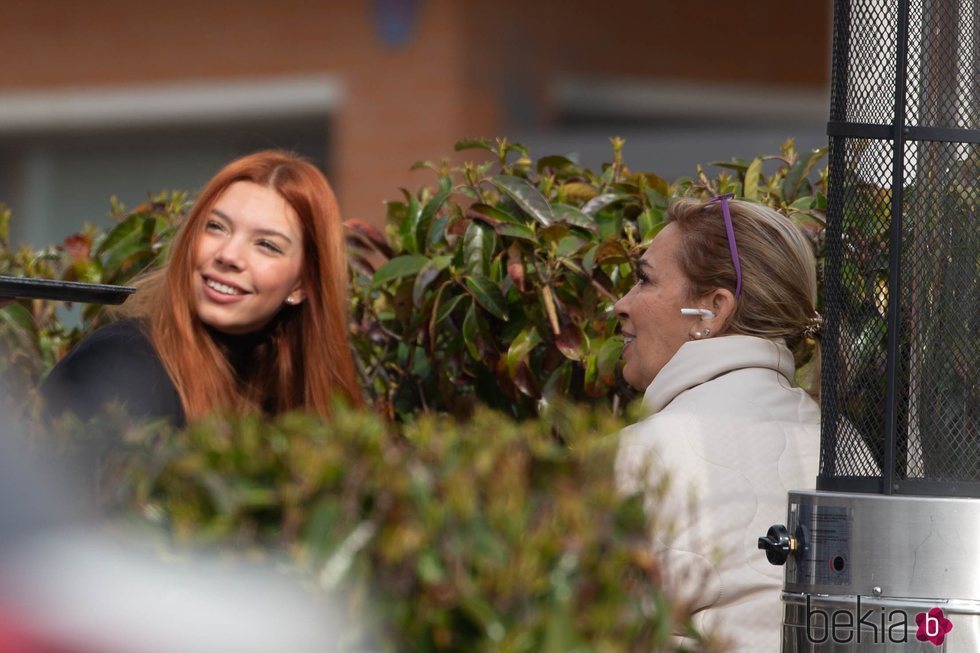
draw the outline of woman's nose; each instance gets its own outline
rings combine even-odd
[[[241,244],[233,237],[225,240],[215,253],[215,262],[223,266],[241,270],[243,263]]]
[[[615,316],[621,319],[625,319],[629,317],[628,308],[628,300],[631,293],[626,293],[628,294],[622,297],[613,305]]]

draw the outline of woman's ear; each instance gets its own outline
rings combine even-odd
[[[286,303],[290,305],[297,305],[303,302],[305,298],[305,293],[301,290],[296,290],[286,297]]]
[[[715,316],[703,321],[704,325],[709,327],[711,331],[718,335],[722,335],[727,329],[729,321],[734,311],[735,305],[735,298],[732,292],[724,288],[717,288],[705,296],[698,304],[702,306],[707,305],[714,312]]]

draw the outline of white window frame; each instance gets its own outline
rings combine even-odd
[[[335,111],[343,102],[345,93],[341,79],[332,75],[298,76],[249,79],[230,79],[144,85],[76,87],[0,93],[0,137],[29,132],[45,133],[116,127],[143,127],[157,125],[203,124],[256,119],[273,119],[322,113],[326,115]]]

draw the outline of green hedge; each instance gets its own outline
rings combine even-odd
[[[622,343],[612,306],[635,282],[633,262],[663,225],[663,214],[670,201],[679,196],[708,197],[728,192],[775,207],[790,216],[812,236],[816,249],[822,249],[825,172],[816,173],[825,151],[798,154],[789,140],[779,155],[720,163],[721,173],[712,178],[699,168],[695,177],[668,182],[652,173],[630,171],[622,156],[623,140],[612,138],[612,162],[596,173],[563,156],[546,156],[533,162],[526,148],[500,139],[463,141],[456,148],[486,150],[492,159],[459,167],[421,162],[416,167],[434,171],[436,182],[389,203],[385,238],[360,222],[352,230],[355,345],[364,368],[364,387],[390,417],[403,417],[425,409],[465,415],[475,401],[523,418],[535,415],[541,400],[559,396],[580,402],[622,405],[631,395],[617,370]]]
[[[359,220],[348,220],[351,266],[353,340],[365,391],[382,414],[401,421],[421,411],[466,415],[477,405],[488,405],[522,419],[536,415],[541,401],[557,396],[580,402],[621,406],[632,396],[617,371],[622,342],[611,306],[635,282],[632,263],[663,225],[663,213],[671,199],[681,196],[707,197],[727,192],[775,207],[790,216],[811,235],[818,251],[822,248],[826,170],[818,171],[824,150],[798,154],[789,140],[778,155],[716,163],[720,173],[709,177],[699,166],[694,177],[669,182],[652,173],[631,171],[622,158],[623,141],[613,138],[612,162],[599,171],[587,170],[564,156],[546,156],[534,161],[525,147],[500,139],[463,141],[458,150],[476,149],[491,159],[459,166],[421,162],[415,166],[435,173],[435,180],[388,203],[385,233]],[[0,211],[0,273],[122,284],[159,259],[188,204],[184,193],[160,195],[130,211],[113,203],[114,225],[89,228],[41,251],[10,251],[6,235],[10,214]],[[23,302],[0,312],[0,346],[16,353],[2,364],[20,388],[32,388],[43,373],[88,331],[106,320],[105,308],[86,306],[80,328],[67,329],[57,318],[52,302]]]
[[[671,631],[688,632],[683,612],[660,592],[661,569],[649,552],[649,534],[640,497],[620,497],[614,486],[613,461],[620,422],[605,412],[565,406],[548,418],[517,422],[499,413],[479,408],[465,424],[448,417],[426,416],[395,432],[380,417],[340,410],[329,425],[299,413],[271,421],[237,417],[193,425],[183,432],[163,436],[150,430],[128,432],[129,451],[116,455],[114,497],[129,514],[147,515],[180,540],[238,546],[253,551],[287,551],[321,589],[340,593],[355,627],[343,635],[352,647],[372,639],[386,651],[674,651]],[[691,650],[717,650],[691,633]]]

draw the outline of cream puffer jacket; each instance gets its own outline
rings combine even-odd
[[[655,530],[654,546],[665,566],[668,590],[676,597],[690,602],[698,630],[727,639],[733,651],[779,652],[782,615],[780,597],[784,568],[770,565],[756,543],[772,524],[786,522],[788,490],[814,489],[819,459],[819,407],[807,393],[791,384],[794,374],[793,356],[781,341],[733,335],[685,343],[646,389],[643,403],[651,416],[623,431],[617,461],[617,478],[623,490],[636,491],[645,477],[649,482],[649,507]]]

